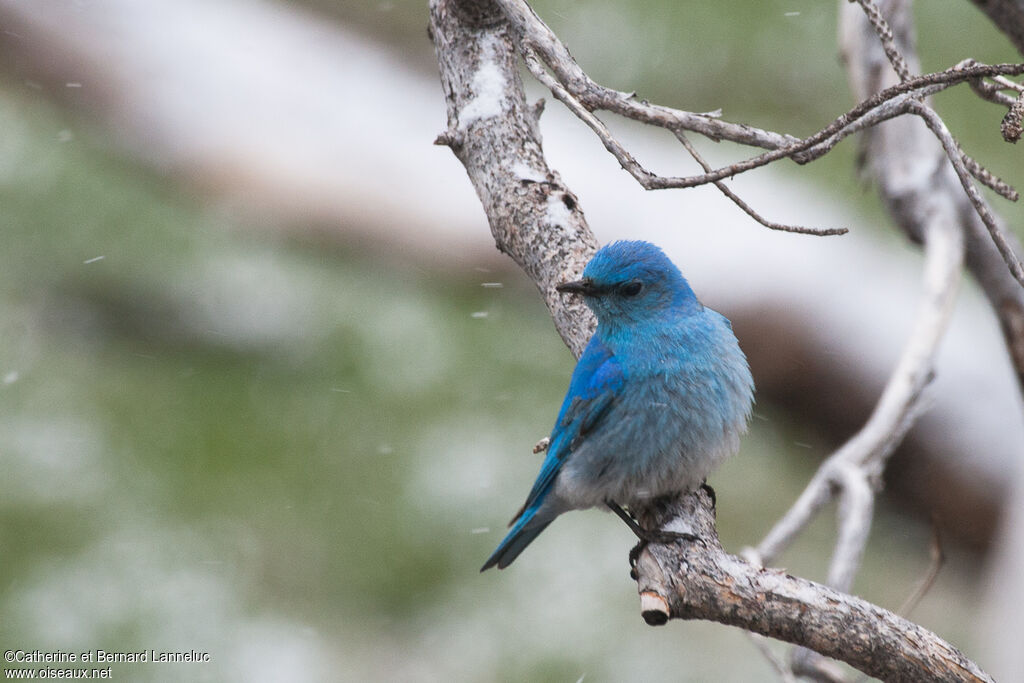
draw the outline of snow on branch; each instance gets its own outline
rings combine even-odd
[[[559,295],[554,288],[557,283],[576,278],[598,247],[575,198],[544,158],[537,124],[540,108],[527,106],[509,26],[491,2],[431,2],[431,34],[439,61],[448,114],[448,129],[434,142],[449,146],[465,167],[485,210],[498,249],[512,257],[541,290],[561,337],[578,357],[597,323],[581,301]]]

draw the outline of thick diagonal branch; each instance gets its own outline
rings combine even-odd
[[[808,647],[819,653],[846,662],[869,675],[888,681],[991,681],[987,675],[958,650],[920,626],[864,600],[775,569],[763,569],[724,552],[715,532],[713,507],[710,499],[703,490],[646,511],[640,522],[649,528],[669,528],[680,531],[679,520],[685,518],[688,532],[698,535],[703,542],[648,546],[640,555],[637,563],[638,584],[646,620],[653,624],[665,623],[668,618],[712,620]]]
[[[540,289],[560,335],[577,357],[581,353],[595,325],[593,315],[576,297],[566,298],[554,291],[555,284],[577,277],[598,246],[574,195],[566,188],[557,172],[549,168],[544,157],[537,122],[541,109],[527,106],[518,68],[519,55],[510,36],[510,28],[492,1],[435,2],[431,2],[431,32],[439,63],[448,116],[448,129],[437,141],[448,145],[465,167],[481,201],[498,249],[512,257]]]

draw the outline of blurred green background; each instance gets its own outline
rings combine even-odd
[[[568,515],[551,527],[510,572],[476,573],[531,484],[538,462],[530,447],[549,430],[573,363],[530,285],[520,276],[482,272],[472,261],[443,273],[349,243],[252,228],[245,219],[122,155],[88,119],[40,97],[12,76],[0,91],[0,471],[0,643],[7,649],[191,649],[212,652],[210,665],[114,665],[115,680],[499,680],[503,681],[764,680],[772,670],[740,632],[708,623],[678,623],[652,630],[641,621],[626,559],[632,536],[616,519],[594,512]],[[697,112],[722,107],[727,118],[803,135],[823,125],[850,103],[834,42],[835,2],[574,2],[547,0],[534,5],[597,80]],[[830,443],[814,429],[762,403],[741,452],[715,476],[722,541],[732,551],[757,540],[795,497]],[[897,608],[928,566],[929,529],[889,510],[884,499],[856,590],[884,607]],[[926,69],[943,67],[968,55],[991,62],[1015,59],[1007,42],[969,4],[919,2],[920,48]],[[330,3],[308,3],[325,21],[342,20],[390,44],[428,72],[434,70],[423,2]],[[976,559],[949,547],[953,559],[914,617],[972,653],[972,624],[961,616],[976,597]],[[1021,163],[998,139],[996,110],[958,92],[940,97],[940,109],[971,153],[1010,180]],[[783,559],[789,571],[821,579],[833,528],[827,515]],[[847,143],[803,177],[825,183],[852,183],[854,146]],[[861,210],[882,217],[871,192],[863,192]],[[603,40],[612,26],[626,30],[622,42]]]

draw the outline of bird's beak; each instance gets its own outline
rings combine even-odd
[[[597,288],[589,278],[584,278],[580,280],[561,283],[556,286],[556,290],[563,293],[573,293],[585,295],[593,295],[597,293]]]

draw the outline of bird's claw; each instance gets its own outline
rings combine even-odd
[[[630,568],[630,578],[635,581],[638,580],[637,565],[640,553],[645,549],[648,544],[649,543],[645,540],[640,539],[629,552],[628,556]]]
[[[646,536],[641,538],[631,549],[628,556],[630,568],[630,578],[636,581],[638,577],[637,567],[640,554],[652,543],[663,544],[669,544],[682,541],[690,543],[697,542],[707,548],[707,544],[701,537],[689,533],[660,530],[642,530]]]
[[[700,488],[706,493],[708,494],[711,500],[712,506],[713,509],[717,507],[717,498],[715,490],[705,481],[702,483]]]

